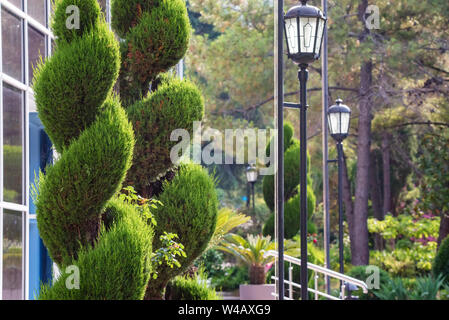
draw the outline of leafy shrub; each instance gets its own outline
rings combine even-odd
[[[218,202],[215,190],[215,183],[209,176],[205,169],[198,165],[194,164],[182,164],[179,169],[178,173],[172,181],[164,183],[164,191],[158,199],[165,205],[154,210],[154,214],[157,224],[155,231],[155,242],[153,245],[155,249],[160,247],[159,236],[165,232],[173,233],[178,235],[179,242],[183,244],[185,248],[186,258],[180,258],[179,260],[181,267],[176,269],[168,268],[164,265],[157,267],[158,278],[150,283],[148,288],[147,297],[157,298],[162,296],[165,287],[170,279],[182,273],[200,256],[207,246],[215,230],[218,207]]]
[[[224,272],[222,268],[222,264],[224,263],[224,257],[223,253],[215,249],[211,249],[204,252],[201,257],[198,258],[195,262],[196,267],[204,268],[205,273],[207,273],[210,278],[213,278],[223,276]]]
[[[379,269],[379,289],[374,288],[367,294],[363,293],[362,289],[356,290],[358,291],[353,291],[353,295],[357,296],[363,300],[374,300],[378,297],[375,294],[376,290],[379,290],[388,285],[391,278],[389,274],[385,270]],[[348,272],[348,276],[352,277],[365,282],[371,274],[370,272],[367,272],[367,268],[371,266],[355,266]]]
[[[207,278],[197,275],[193,278],[182,276],[178,276],[169,282],[166,292],[166,299],[169,300],[220,300],[220,299],[215,290],[211,288],[207,285]]]
[[[405,286],[403,280],[400,278],[392,278],[394,279],[389,279],[385,285],[381,286],[380,290],[374,292],[375,296],[381,300],[407,300],[409,296],[408,290]]]
[[[438,275],[442,275],[445,279],[445,283],[449,285],[449,237],[447,237],[441,244],[437,254],[433,263],[433,267],[432,271],[434,276],[437,277]]]
[[[211,281],[213,286],[217,289],[223,291],[231,291],[239,289],[240,284],[244,284],[249,283],[249,274],[247,266],[233,266],[223,269],[223,274],[221,275],[212,277]]]
[[[300,181],[300,148],[299,141],[293,137],[293,127],[287,123],[284,127],[284,191],[285,195],[284,222],[284,230],[286,238],[292,238],[297,234],[300,229],[300,187],[298,186]],[[265,201],[270,210],[274,211],[274,180],[274,175],[264,176],[263,183],[263,193]],[[308,178],[307,196],[308,208],[308,218],[310,220],[315,210],[316,200],[312,187],[312,181],[309,174]],[[272,213],[263,227],[263,234],[266,235],[274,236],[274,213]],[[310,158],[309,154],[307,160],[310,169]],[[317,230],[312,225],[310,229]],[[269,144],[267,151],[271,148]]]
[[[413,290],[410,296],[411,300],[436,300],[439,290],[443,286],[444,280],[442,275],[437,276],[436,278],[430,275],[429,276],[421,278],[416,279],[415,285]]]

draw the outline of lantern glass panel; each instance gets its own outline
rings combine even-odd
[[[340,113],[330,113],[328,117],[329,121],[329,127],[331,135],[338,134],[341,132],[340,127]]]
[[[321,49],[322,39],[324,31],[325,20],[321,19],[318,19],[318,26],[317,39],[315,49],[315,53],[318,54],[320,53]]]
[[[298,31],[297,18],[293,18],[289,19],[286,19],[285,26],[288,45],[289,54],[295,54],[299,52],[298,41]]]
[[[301,53],[314,53],[317,23],[317,18],[309,17],[299,17],[300,25],[300,49]]]
[[[350,118],[350,113],[341,113],[341,133],[344,134],[348,134],[349,130]]]

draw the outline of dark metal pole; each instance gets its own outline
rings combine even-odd
[[[338,160],[338,195],[339,217],[339,256],[340,270],[339,268],[340,273],[344,274],[344,253],[343,232],[343,211],[342,188],[342,184],[343,170],[342,166],[343,148],[341,142],[337,142]],[[342,286],[342,282],[340,282],[340,286]]]
[[[250,188],[249,183],[247,183],[247,191],[246,189],[247,197],[246,206],[248,210],[250,207],[250,203],[251,199]]]
[[[276,40],[275,47],[277,47],[275,66],[276,80],[277,85],[275,89],[277,94],[277,134],[278,138],[277,149],[277,170],[276,175],[277,189],[276,200],[275,198],[277,209],[277,222],[278,264],[278,300],[284,300],[284,223],[284,133],[283,129],[284,125],[283,113],[284,103],[284,90],[283,67],[283,56],[284,18],[284,4],[283,0],[279,0],[275,2],[277,6],[277,10],[275,15],[277,20]]]
[[[254,188],[255,182],[252,182],[251,185],[252,190],[253,206],[253,214],[255,214],[255,186]]]
[[[301,285],[301,296],[302,300],[308,300],[308,290],[307,239],[307,222],[308,218],[307,203],[307,107],[307,88],[308,72],[306,64],[301,64],[298,76],[300,83],[300,101],[301,105],[300,114],[300,203],[300,226],[301,248],[301,275],[300,279]]]

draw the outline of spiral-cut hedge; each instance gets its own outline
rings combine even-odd
[[[169,232],[177,234],[180,242],[185,246],[186,258],[179,258],[181,268],[171,268],[163,264],[157,268],[158,278],[150,282],[147,291],[147,298],[152,299],[162,297],[165,288],[170,280],[176,276],[182,274],[203,252],[206,248],[215,230],[218,208],[218,202],[215,190],[215,182],[211,179],[206,170],[199,165],[193,164],[182,164],[179,169],[177,174],[171,182],[165,182],[164,187],[164,191],[158,199],[165,205],[156,209],[154,212],[157,223],[155,230],[154,247],[159,248],[161,244],[157,241],[164,232]]]
[[[152,231],[130,207],[125,205],[119,206],[110,200],[119,189],[131,164],[134,145],[133,129],[117,98],[111,95],[113,85],[117,79],[120,65],[119,47],[112,32],[108,29],[96,0],[57,0],[52,27],[58,37],[55,55],[39,66],[34,82],[35,98],[39,115],[60,157],[54,166],[47,168],[45,176],[40,176],[36,202],[38,227],[42,238],[52,258],[63,271],[66,266],[74,264],[80,269],[82,289],[69,293],[64,285],[64,276],[52,287],[44,290],[41,298],[112,299],[116,298],[131,299],[142,298],[149,275],[148,261],[151,254]],[[65,10],[70,4],[80,8],[81,28],[77,30],[67,31],[64,17],[69,17]],[[102,223],[102,216],[106,209],[119,214],[107,231]]]
[[[192,138],[193,122],[202,120],[204,112],[204,103],[200,92],[194,84],[187,80],[178,80],[163,73],[177,64],[187,51],[191,29],[184,0],[112,0],[112,27],[122,39],[121,48],[122,63],[119,79],[121,101],[126,107],[129,118],[133,124],[136,140],[132,169],[128,173],[126,183],[135,187],[139,194],[147,197],[156,196],[164,205],[154,211],[157,223],[153,245],[154,249],[160,249],[159,236],[166,232],[177,233],[179,242],[184,245],[187,258],[180,258],[181,268],[171,268],[163,264],[157,268],[157,279],[151,280],[147,287],[146,299],[162,299],[168,281],[186,270],[192,263],[206,248],[215,228],[218,202],[215,190],[214,180],[199,166],[188,164],[176,168],[170,158],[170,152],[175,143],[169,140],[174,129],[185,129]],[[162,176],[168,180],[162,181]]]
[[[285,202],[284,211],[284,229],[286,238],[292,238],[297,234],[300,228],[300,196],[299,191],[300,173],[300,145],[298,140],[293,137],[293,127],[287,122],[284,127],[284,176],[285,174],[284,187]],[[274,175],[270,176],[265,176],[263,180],[263,193],[265,202],[270,209],[274,212]],[[316,202],[316,198],[311,186],[312,180],[308,175],[307,199],[308,207],[308,230],[316,230],[316,228],[310,220],[315,210]],[[274,236],[274,213],[272,213],[266,222],[263,228],[263,234],[266,235]],[[310,158],[309,154],[307,160],[310,169]],[[268,145],[267,150],[270,150],[270,145]]]

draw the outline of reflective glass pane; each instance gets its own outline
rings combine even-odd
[[[3,142],[4,188],[3,186],[4,201],[20,204],[23,204],[23,174],[22,170],[23,156],[23,151],[22,147],[23,139],[23,92],[8,85],[4,84],[3,87]]]
[[[333,134],[338,134],[341,132],[340,128],[339,113],[332,113],[330,114],[329,115],[329,123],[330,133]]]
[[[28,14],[43,25],[47,27],[46,18],[46,0],[28,0],[27,6]]]
[[[5,10],[2,10],[2,50],[3,68],[3,72],[20,81],[23,81],[23,77],[22,54],[23,50],[22,45],[22,20]]]
[[[21,9],[23,9],[22,0],[6,0],[11,3],[17,7]]]
[[[45,35],[39,32],[32,27],[28,27],[28,37],[29,45],[28,49],[29,61],[29,83],[32,83],[33,77],[33,66],[35,68],[40,60],[40,56],[45,57],[46,50],[45,39]]]
[[[297,20],[298,19],[295,18],[291,19],[286,19],[285,25],[286,31],[286,35],[288,46],[289,53],[292,54],[298,53],[299,49],[298,48],[298,31]]]
[[[3,268],[2,272],[3,278],[2,292],[4,300],[19,300],[23,298],[23,217],[22,212],[17,212],[9,210],[3,210]]]

